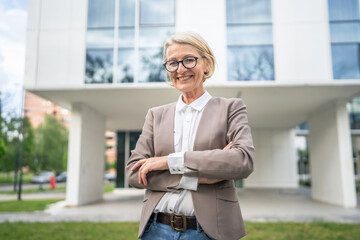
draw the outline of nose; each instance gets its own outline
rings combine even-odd
[[[179,63],[178,70],[177,68],[177,73],[181,73],[179,74],[186,72],[187,70],[182,63]]]

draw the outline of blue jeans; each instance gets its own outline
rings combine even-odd
[[[172,230],[171,226],[157,222],[156,223],[157,214],[155,214],[155,216],[149,220],[147,224],[144,232],[141,238],[141,240],[212,240],[211,238],[207,236],[205,232],[202,229],[198,222],[197,223],[197,230],[193,229],[187,229],[185,232]]]

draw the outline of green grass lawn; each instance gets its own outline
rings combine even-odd
[[[102,223],[80,222],[40,223],[4,223],[0,224],[0,231],[3,239],[10,239],[15,240],[19,239],[36,240],[48,239],[57,240],[90,240],[109,239],[126,240],[137,239],[138,223]],[[317,223],[257,223],[247,222],[245,223],[248,234],[243,240],[286,240],[290,239],[297,240],[355,240],[360,239],[360,224]]]
[[[64,200],[62,199],[43,199],[41,200],[25,200],[19,201],[15,200],[11,201],[0,201],[0,212],[26,212],[37,211],[41,211],[45,209],[47,205],[60,201]]]
[[[4,173],[5,172],[0,172],[0,184],[13,184],[14,182],[14,172]],[[31,182],[32,176],[33,178],[33,173],[29,173],[31,172],[27,173],[23,173],[23,183],[27,183]],[[19,178],[19,174],[18,172],[18,176]]]
[[[44,187],[41,189],[40,189],[37,187],[36,187],[32,189],[22,189],[22,192],[23,194],[32,193],[51,192],[51,191],[62,192],[66,193],[66,186],[56,186],[56,188],[57,189],[53,190],[49,187]],[[115,188],[114,183],[108,183],[108,182],[104,184],[104,193],[113,191]],[[0,194],[16,194],[18,193],[11,190],[9,191],[0,191]]]

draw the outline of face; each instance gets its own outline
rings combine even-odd
[[[170,78],[175,88],[182,92],[184,94],[194,94],[196,95],[204,93],[203,86],[203,81],[204,72],[207,72],[207,66],[205,58],[197,59],[197,63],[195,67],[191,69],[186,68],[180,63],[177,71],[173,72],[169,72]],[[167,48],[166,53],[167,58],[166,61],[173,60],[180,61],[189,56],[194,57],[200,57],[200,55],[196,48],[190,45],[186,44],[182,44],[174,43]]]

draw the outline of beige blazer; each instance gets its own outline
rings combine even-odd
[[[193,151],[185,153],[184,165],[195,172],[185,173],[190,176],[194,176],[203,178],[224,179],[224,181],[209,185],[199,184],[197,191],[191,191],[195,214],[204,231],[212,238],[225,240],[238,239],[246,235],[245,229],[240,209],[236,190],[234,186],[234,179],[242,179],[248,177],[254,168],[254,159],[255,151],[248,121],[246,107],[241,99],[229,99],[213,97],[206,105],[198,128],[194,143]],[[176,102],[166,105],[153,108],[149,110],[139,139],[126,167],[128,181],[134,188],[147,188],[144,199],[139,229],[139,238],[142,236],[145,226],[157,204],[166,191],[177,191],[170,188],[179,184],[182,175],[172,174],[168,171],[157,171],[151,172],[147,175],[148,181],[147,187],[138,183],[138,171],[131,172],[132,166],[139,160],[156,156],[166,156],[174,152],[174,119]],[[222,150],[231,140],[233,143],[230,149]]]

